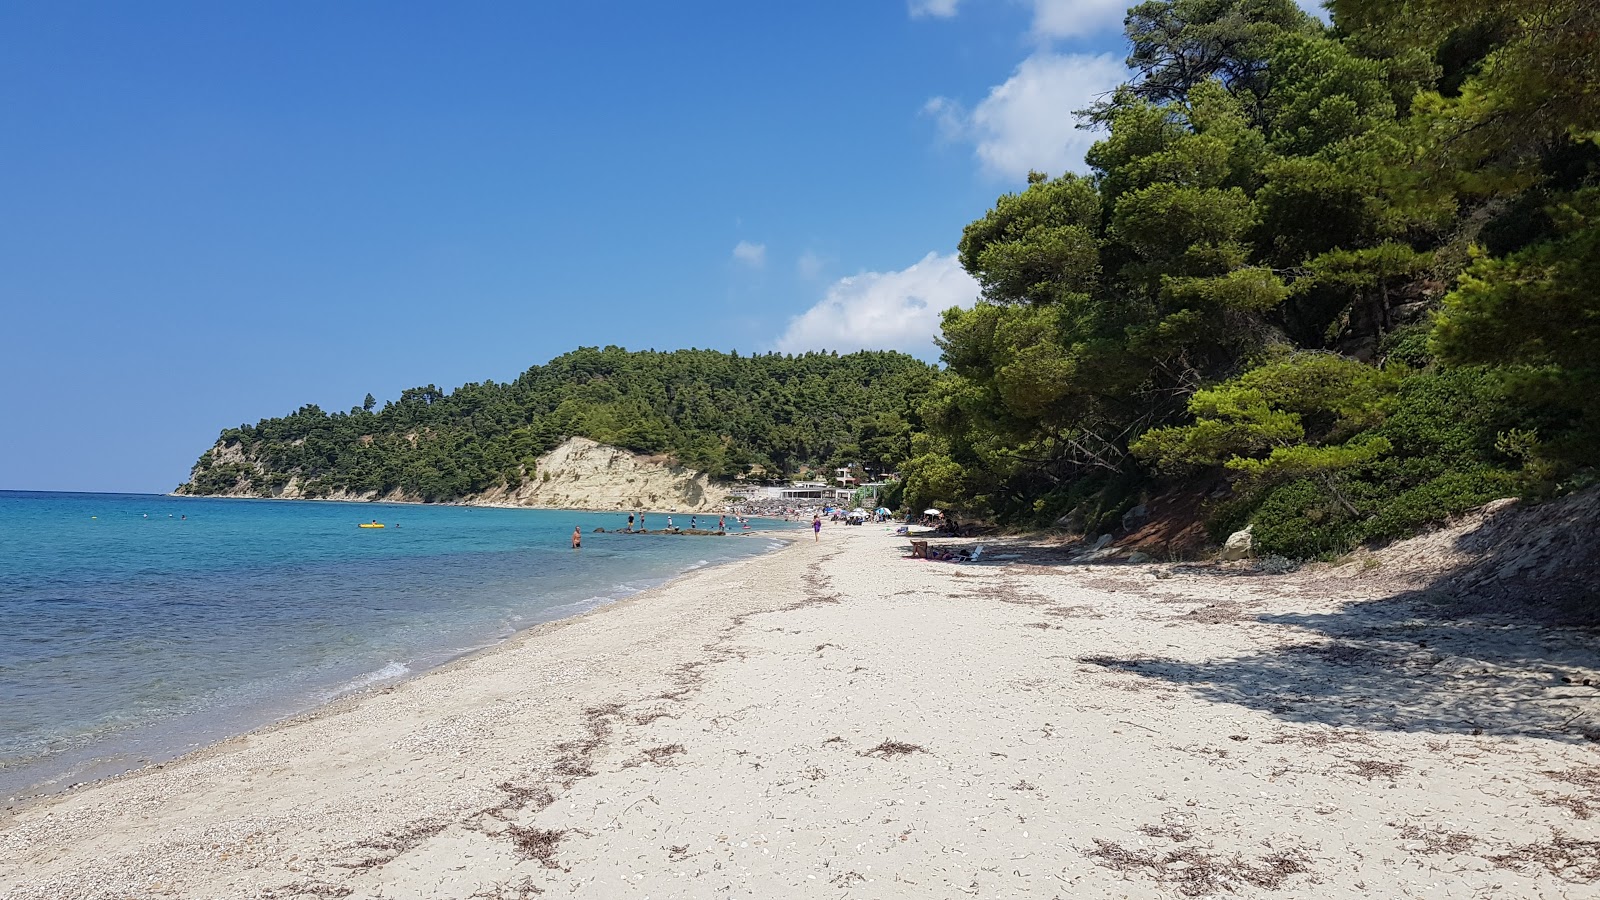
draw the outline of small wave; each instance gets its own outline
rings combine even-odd
[[[398,679],[410,673],[410,668],[399,662],[391,661],[379,669],[365,674],[343,685],[330,694],[329,698],[340,696],[387,681]]]
[[[684,568],[682,571],[687,572],[702,568],[710,564],[708,560],[703,559]]]
[[[551,621],[586,612],[607,604],[615,602],[617,598],[612,596],[598,595],[581,600],[557,605],[549,608],[547,612],[552,614],[547,621]]]

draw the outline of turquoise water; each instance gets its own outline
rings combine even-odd
[[[627,514],[526,510],[0,491],[0,799],[140,766],[298,711],[357,689],[401,678],[503,639],[519,629],[580,612],[655,585],[688,570],[760,553],[775,546],[771,538],[593,534],[592,528],[622,528]],[[585,532],[581,552],[569,548],[574,525]],[[380,530],[355,527],[374,518],[390,526]],[[665,526],[665,514],[656,514],[649,525]]]

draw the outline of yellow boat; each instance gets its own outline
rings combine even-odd
[[[385,524],[373,522],[374,523],[362,523],[357,526],[361,528],[373,528],[380,529],[385,528]]]

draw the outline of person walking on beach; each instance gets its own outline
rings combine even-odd
[[[581,528],[575,525],[571,540],[573,550],[580,549],[581,545]]]
[[[814,514],[812,524],[814,535],[814,542],[819,542],[822,525],[820,514]]]

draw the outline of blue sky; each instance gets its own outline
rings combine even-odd
[[[475,3],[81,3],[57,1],[0,5],[0,317],[0,374],[11,387],[0,402],[0,489],[170,491],[221,428],[289,412],[307,401],[339,410],[416,385],[508,379],[577,345],[740,350],[888,347],[936,357],[930,341],[939,308],[971,302],[977,290],[951,258],[962,228],[1037,167],[1055,173],[1079,163],[1091,136],[1073,129],[1068,115],[1121,77],[1121,0],[898,0],[777,4],[738,2]]]

